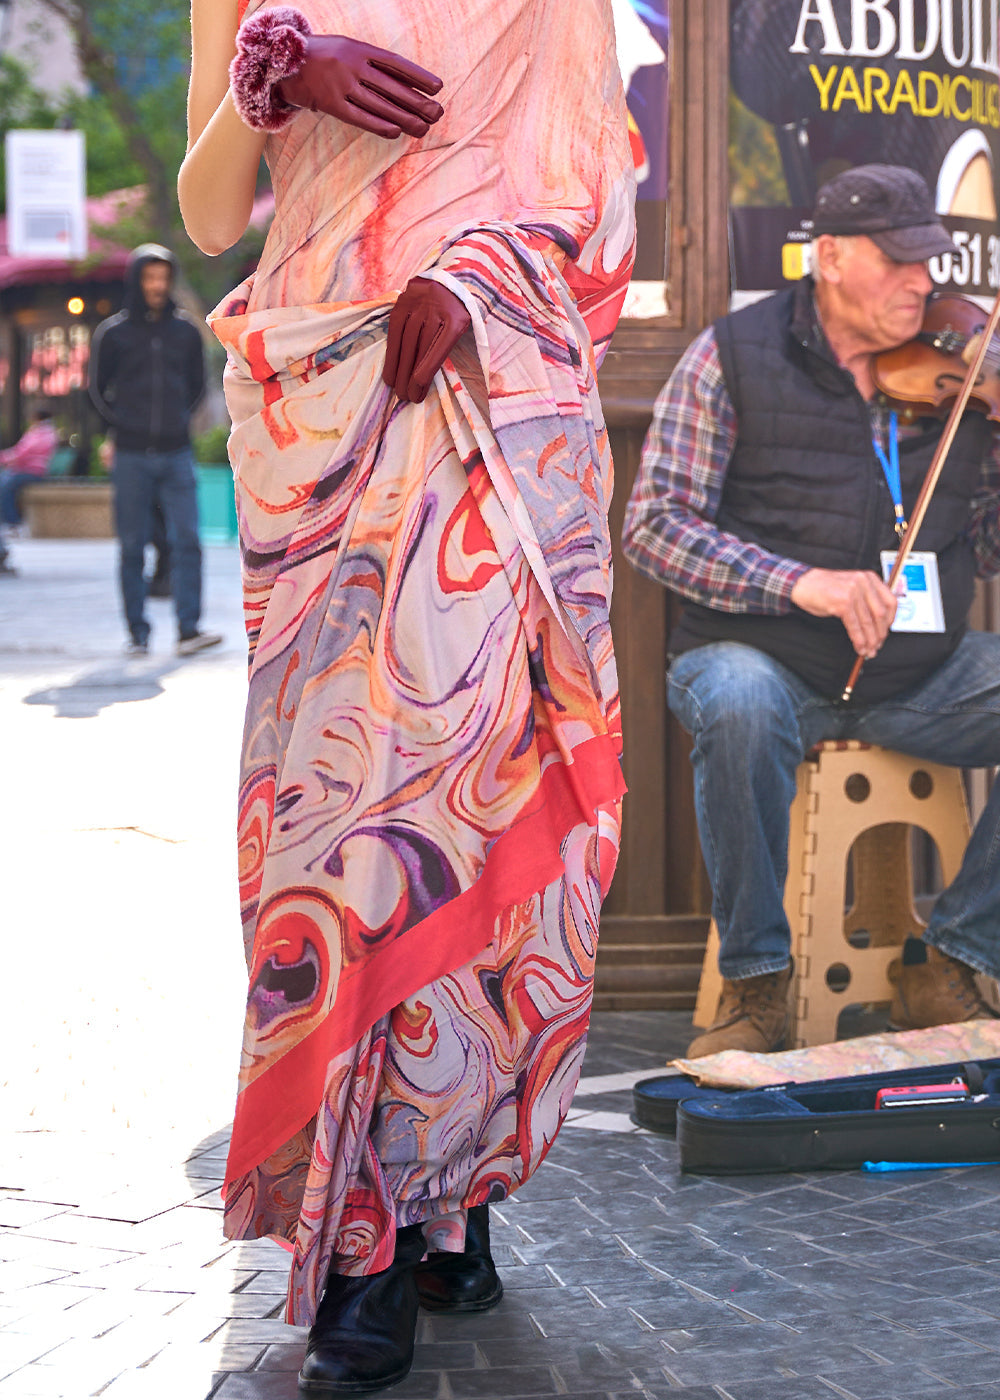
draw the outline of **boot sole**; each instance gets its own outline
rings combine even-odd
[[[339,1382],[303,1379],[300,1372],[298,1378],[298,1388],[301,1393],[317,1396],[372,1393],[393,1386],[407,1377],[412,1369],[412,1361],[404,1368],[390,1375],[371,1381]]]
[[[425,1300],[424,1296],[420,1294],[420,1307],[429,1312],[440,1313],[479,1313],[487,1311],[498,1305],[503,1296],[503,1284],[498,1280],[496,1289],[484,1298],[471,1300],[453,1305],[442,1304],[434,1300]]]

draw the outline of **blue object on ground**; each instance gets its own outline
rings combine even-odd
[[[883,1161],[879,1162],[867,1161],[862,1164],[862,1170],[872,1172],[915,1171],[995,1165],[1000,1165],[1000,1161],[956,1162],[895,1162]]]

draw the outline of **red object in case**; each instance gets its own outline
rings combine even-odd
[[[951,1082],[923,1085],[885,1087],[877,1091],[875,1104],[876,1110],[897,1107],[915,1107],[944,1102],[961,1102],[969,1097],[969,1089],[963,1080],[955,1080]]]
[[[744,1175],[751,1172],[858,1168],[866,1162],[929,1163],[1000,1162],[1000,1057],[885,1071],[881,1073],[733,1091],[692,1085],[688,1094],[667,1088],[676,1103],[677,1139],[681,1171]],[[896,1094],[884,1099],[882,1109],[876,1112],[876,1098],[886,1089]],[[633,1092],[637,1110],[646,1103],[638,1098],[641,1082]]]

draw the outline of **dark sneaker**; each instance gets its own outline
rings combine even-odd
[[[977,986],[975,970],[917,938],[908,938],[904,944],[903,957],[890,964],[888,975],[895,991],[888,1025],[894,1030],[911,1030],[981,1019],[998,1019],[998,1015],[982,997]]]
[[[222,643],[223,637],[219,634],[196,632],[185,636],[181,635],[177,645],[177,655],[182,656],[189,656]]]
[[[738,980],[724,979],[717,1017],[713,1025],[692,1041],[687,1050],[687,1058],[696,1058],[728,1050],[736,1050],[755,1053],[769,1053],[783,1048],[790,1020],[789,994],[792,971],[791,965],[781,971]]]

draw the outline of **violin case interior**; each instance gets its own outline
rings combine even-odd
[[[640,1126],[664,1133],[676,1129],[682,1171],[711,1174],[738,1174],[860,1167],[867,1162],[943,1164],[1000,1162],[1000,1058],[804,1083],[740,1090],[700,1087],[685,1075],[664,1075],[641,1081],[635,1086],[633,1120]],[[961,1102],[876,1108],[877,1091],[948,1083],[959,1078],[968,1086],[969,1097]]]

